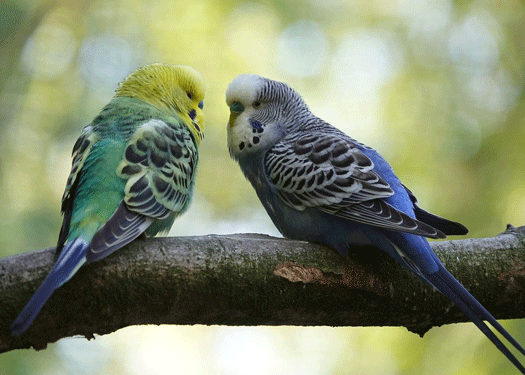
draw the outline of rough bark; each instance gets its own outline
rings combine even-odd
[[[82,335],[88,338],[113,332],[128,325],[149,324],[290,325],[369,326],[403,326],[421,335],[434,326],[465,321],[465,317],[450,301],[403,269],[380,251],[372,248],[359,248],[354,257],[344,260],[335,251],[320,245],[251,234],[241,234],[138,240],[100,262],[83,267],[69,282],[55,292],[29,330],[19,338],[10,337],[9,325],[49,271],[53,263],[53,248],[0,259],[0,352],[21,348],[41,349],[63,337]],[[517,228],[509,226],[506,232],[491,238],[433,242],[432,247],[448,269],[499,319],[525,318],[525,227]]]

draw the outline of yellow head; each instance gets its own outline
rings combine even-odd
[[[200,74],[189,66],[161,64],[157,63],[142,67],[129,75],[120,85],[116,92],[116,97],[130,97],[142,100],[169,114],[181,117],[188,126],[199,144],[203,138],[204,124],[203,103],[205,89],[203,80]]]

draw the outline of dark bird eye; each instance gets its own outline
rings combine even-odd
[[[188,91],[189,92],[186,92],[187,95],[189,99],[193,99],[193,94],[192,93]]]
[[[261,106],[261,102],[260,101],[256,101],[253,103],[253,107],[256,108],[260,107]]]

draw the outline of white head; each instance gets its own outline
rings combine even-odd
[[[307,109],[306,105],[295,91],[285,84],[256,75],[246,74],[237,77],[231,82],[226,91],[226,102],[230,109],[230,117],[228,125],[228,144],[230,152],[233,158],[237,159],[247,156],[261,153],[269,149],[283,138],[289,131],[296,114],[301,110]]]

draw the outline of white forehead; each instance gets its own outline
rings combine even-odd
[[[252,103],[257,99],[257,95],[260,90],[264,84],[265,79],[263,77],[253,74],[244,74],[236,77],[229,85],[226,91],[226,101],[228,105],[235,101],[239,101],[245,103]]]

